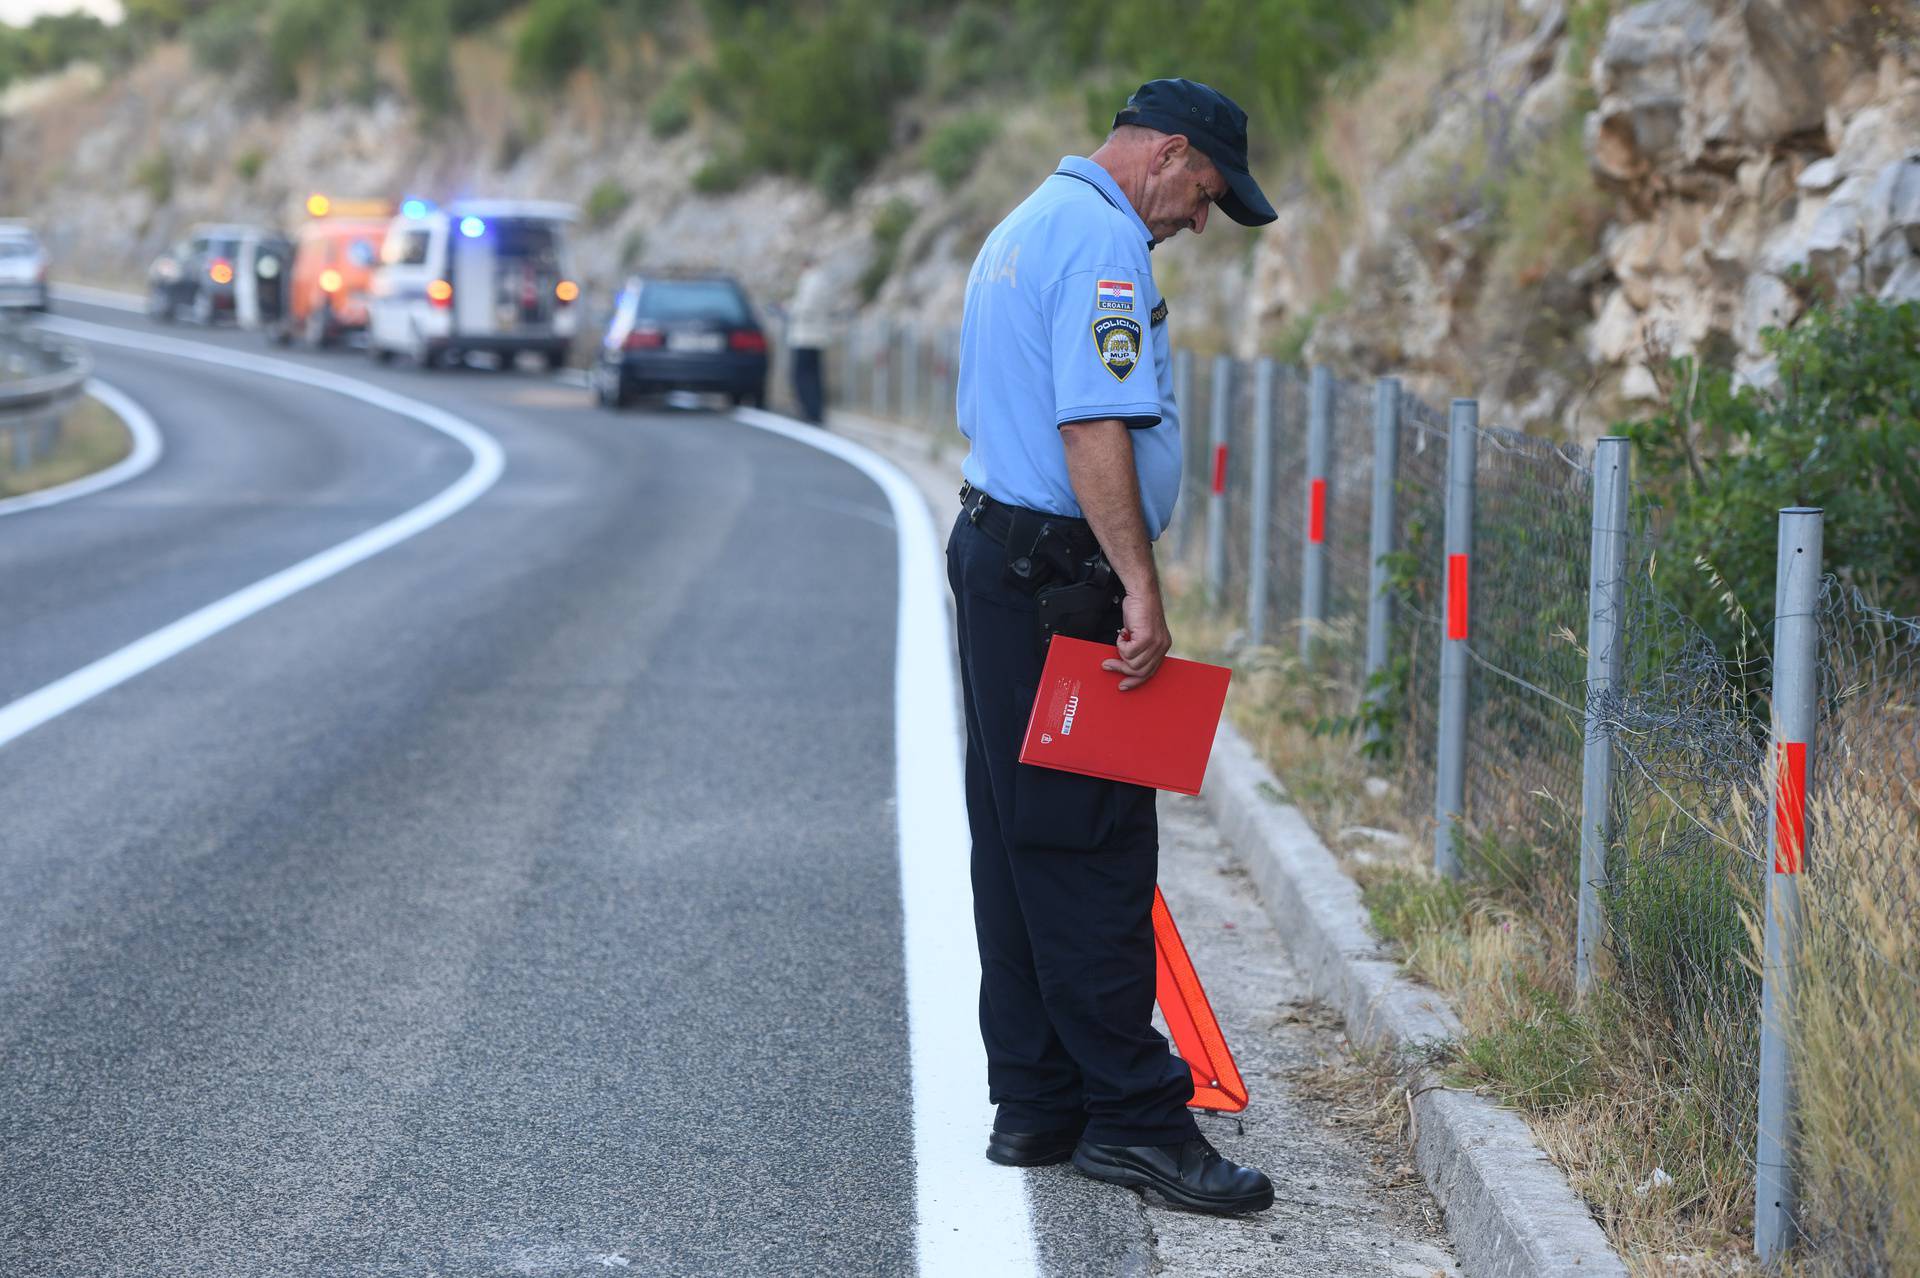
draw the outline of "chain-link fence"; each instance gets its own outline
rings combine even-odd
[[[1176,521],[1161,544],[1162,562],[1197,579],[1236,642],[1300,655],[1324,696],[1319,719],[1364,727],[1417,828],[1449,832],[1456,871],[1517,897],[1545,933],[1566,938],[1551,963],[1567,986],[1598,980],[1665,1036],[1659,1069],[1684,1096],[1702,1155],[1770,1186],[1762,1061],[1770,964],[1759,937],[1784,915],[1776,853],[1791,790],[1776,767],[1770,634],[1756,631],[1741,651],[1723,652],[1661,590],[1662,575],[1692,567],[1663,561],[1658,512],[1624,496],[1613,580],[1590,581],[1603,544],[1596,454],[1436,409],[1390,382],[1366,386],[1289,367],[1180,357],[1175,362],[1185,466]],[[1805,872],[1790,875],[1805,927],[1789,934],[1794,1118],[1785,1155],[1803,1197],[1788,1204],[1812,1269],[1842,1274],[1920,1272],[1920,1211],[1902,1187],[1920,1183],[1920,625],[1878,610],[1857,591],[1829,584],[1819,602],[1819,712],[1805,794]],[[836,404],[950,434],[958,334],[851,328],[828,358]],[[1451,726],[1440,708],[1444,649],[1464,651],[1465,709]],[[1470,482],[1448,472],[1461,420],[1474,450]],[[1452,750],[1464,781],[1453,810],[1436,764]],[[1589,965],[1575,943],[1588,918],[1597,921]],[[1468,511],[1469,529],[1449,530],[1449,506]],[[1376,493],[1393,502],[1374,532]],[[1371,579],[1377,559],[1385,582],[1377,602]]]

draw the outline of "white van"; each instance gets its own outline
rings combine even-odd
[[[568,232],[578,213],[573,206],[554,202],[510,200],[466,200],[438,209],[409,199],[388,230],[368,299],[367,350],[382,363],[401,353],[425,367],[475,351],[494,352],[510,362],[521,352],[538,352],[551,368],[561,368],[578,327],[580,290],[573,274]]]

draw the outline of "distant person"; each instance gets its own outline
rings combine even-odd
[[[1246,113],[1215,89],[1179,78],[1145,83],[1116,116],[1112,133],[1091,157],[1070,156],[988,236],[968,276],[956,408],[969,444],[959,515],[948,546],[967,728],[966,782],[975,922],[982,969],[980,1019],[996,1116],[985,1154],[996,1163],[1024,1167],[1067,1161],[1092,1178],[1148,1189],[1187,1209],[1230,1215],[1269,1208],[1274,1192],[1265,1174],[1223,1159],[1201,1135],[1190,1111],[1192,1075],[1152,1025],[1157,970],[1150,912],[1158,869],[1155,791],[1016,762],[1052,632],[1116,646],[1105,665],[1125,692],[1150,680],[1172,645],[1151,543],[1167,527],[1181,482],[1180,423],[1173,393],[1166,303],[1156,288],[1148,251],[1186,228],[1201,233],[1215,207],[1243,226],[1270,223],[1276,215],[1247,169]]]
[[[818,426],[825,422],[825,394],[824,351],[830,340],[833,315],[831,288],[826,271],[816,259],[808,258],[788,307],[787,338],[791,360],[793,389],[804,420]]]

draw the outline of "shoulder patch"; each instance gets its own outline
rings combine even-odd
[[[1135,286],[1131,281],[1101,279],[1096,281],[1096,309],[1104,311],[1134,311]]]
[[[1165,321],[1169,312],[1168,303],[1163,296],[1150,313],[1150,323],[1157,326]]]
[[[1116,316],[1108,316],[1097,319],[1091,327],[1097,354],[1103,365],[1116,380],[1124,382],[1138,364],[1142,331],[1140,324],[1133,319]]]

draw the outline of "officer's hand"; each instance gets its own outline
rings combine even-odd
[[[1129,593],[1122,600],[1123,626],[1117,644],[1117,658],[1103,661],[1102,669],[1127,676],[1118,685],[1123,692],[1145,683],[1155,672],[1172,645],[1162,604],[1157,595],[1144,597]]]

